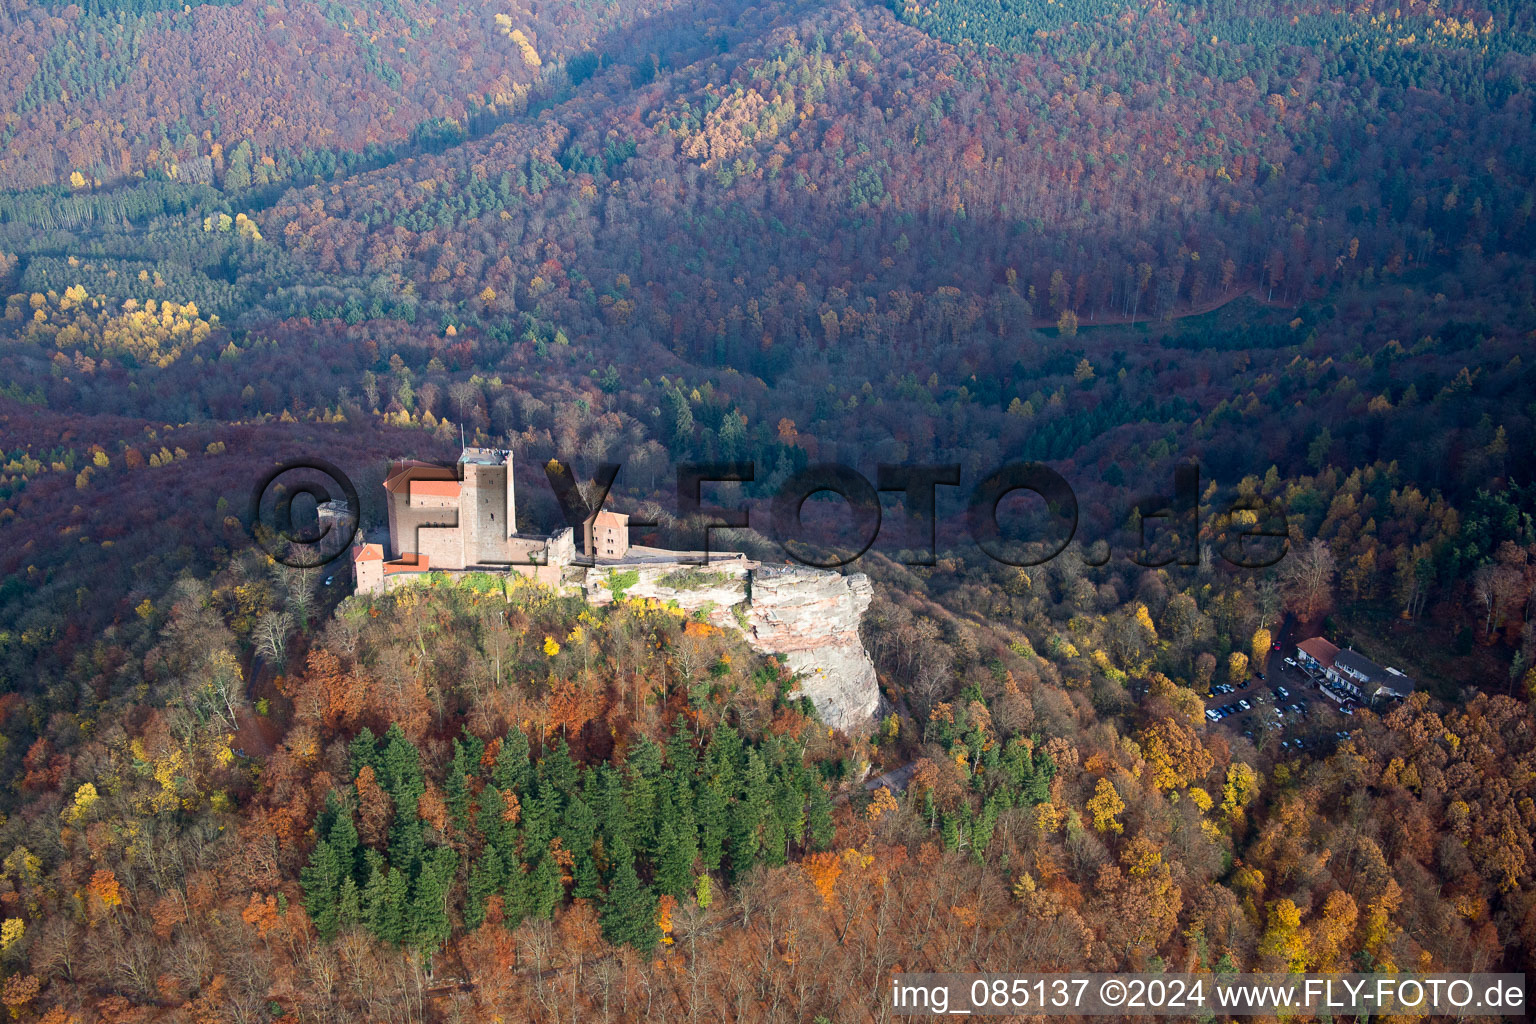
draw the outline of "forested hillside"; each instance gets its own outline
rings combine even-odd
[[[1536,125],[1532,9],[1510,0],[1352,4],[1086,0],[709,3],[0,2],[0,771],[0,998],[18,1021],[875,1020],[892,970],[1517,970],[1535,959],[1536,433]],[[959,463],[962,488],[940,488],[937,552],[894,504],[862,570],[877,587],[863,630],[887,702],[868,736],[827,730],[783,666],[729,631],[640,599],[600,608],[488,577],[350,599],[349,567],[289,571],[262,556],[245,521],[250,490],[277,457],[325,457],[347,470],[376,526],[388,459],[455,457],[461,438],[515,452],[520,528],[543,533],[560,522],[543,463],[623,463],[611,504],[657,521],[635,540],[665,545],[677,537],[676,464],[752,459],[756,502],[809,464]],[[1320,713],[1286,737],[1212,721],[1205,712],[1315,634],[1412,673],[1418,692],[1325,727]],[[1043,459],[1076,489],[1081,522],[1062,557],[1022,570],[991,560],[965,535],[965,499],[995,468]],[[1140,517],[1189,461],[1201,468],[1194,564],[1139,565]],[[1290,553],[1275,567],[1246,570],[1225,556],[1261,513],[1287,516]],[[730,539],[770,563],[789,557],[758,522]],[[911,779],[900,793],[862,784],[895,768]]]

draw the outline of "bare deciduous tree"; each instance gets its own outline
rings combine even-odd
[[[280,667],[285,657],[288,638],[294,625],[292,616],[285,612],[267,612],[258,621],[252,633],[253,639],[257,653],[266,660]]]
[[[1307,546],[1293,550],[1280,565],[1280,580],[1287,608],[1304,621],[1315,619],[1331,610],[1333,599],[1333,583],[1336,573],[1335,557],[1329,546],[1321,539],[1313,539]]]

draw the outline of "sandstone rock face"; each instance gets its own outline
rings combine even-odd
[[[799,693],[810,698],[826,724],[851,733],[871,728],[881,699],[875,669],[859,637],[859,624],[872,599],[872,584],[865,574],[846,575],[800,566],[766,566],[745,560],[712,562],[709,566],[691,567],[676,564],[604,566],[583,570],[572,579],[592,605],[611,603],[616,579],[625,596],[674,602],[688,614],[704,610],[711,622],[722,628],[743,628],[749,644],[761,653],[782,656],[790,669],[802,677]]]
[[[880,697],[874,665],[863,647],[858,632],[860,622],[872,599],[872,584],[865,574],[840,575],[834,572],[796,566],[761,566],[751,572],[746,634],[753,647],[765,653],[784,655],[789,668],[804,675],[800,691],[811,699],[825,722],[834,727],[855,733],[871,727]]]

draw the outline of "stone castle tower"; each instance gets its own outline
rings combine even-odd
[[[387,495],[388,538],[387,543],[358,543],[354,552],[360,590],[382,591],[385,577],[400,574],[484,569],[525,571],[568,564],[574,553],[572,531],[567,529],[551,536],[519,533],[517,529],[513,455],[509,450],[464,447],[455,469],[413,460],[394,463],[383,484]]]

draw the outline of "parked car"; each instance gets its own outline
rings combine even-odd
[[[1350,732],[1343,730],[1341,730],[1335,733],[1335,739],[1341,742],[1350,738]]]
[[[1288,750],[1291,745],[1291,740],[1282,740],[1281,746],[1283,750]]]
[[[1354,706],[1350,704],[1343,704],[1340,708],[1341,713],[1352,716],[1354,713]]]
[[[1207,709],[1205,713],[1206,718],[1213,722],[1219,721],[1221,716],[1216,709]]]
[[[1285,666],[1295,668],[1297,665],[1296,661],[1292,658],[1286,657],[1284,661]]]
[[[1238,701],[1238,706],[1244,711],[1251,710],[1251,705],[1248,700],[1244,699]]]
[[[1293,740],[1293,747],[1297,750],[1303,750],[1306,748],[1302,738],[1299,737]]]
[[[1257,672],[1256,675],[1257,679],[1263,681],[1267,678],[1263,672]]]
[[[1303,714],[1304,710],[1300,704],[1296,703],[1289,704],[1289,710],[1299,715]]]
[[[1276,693],[1282,698],[1290,698],[1290,691],[1284,686],[1278,686],[1276,689]]]

